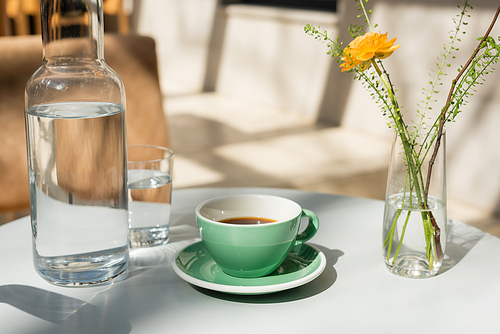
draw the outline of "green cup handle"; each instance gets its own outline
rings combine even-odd
[[[296,246],[301,244],[309,240],[317,233],[319,226],[319,220],[316,214],[315,213],[311,211],[306,209],[302,209],[301,218],[304,217],[308,217],[309,219],[308,225],[304,231],[299,234],[298,234],[293,246]]]

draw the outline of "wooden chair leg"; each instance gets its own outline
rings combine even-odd
[[[6,5],[5,0],[0,0],[0,36],[4,36],[11,35],[11,31],[9,21],[6,14]]]

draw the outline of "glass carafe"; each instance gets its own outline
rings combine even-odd
[[[103,25],[102,0],[41,0],[41,10],[43,53],[42,65],[27,82],[25,94],[25,108],[33,249],[34,266],[40,276],[56,285],[78,286],[105,282],[118,276],[126,270],[129,262],[126,151],[125,94],[123,84],[118,76],[105,62],[103,56]]]

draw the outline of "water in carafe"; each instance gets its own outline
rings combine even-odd
[[[125,272],[129,262],[125,112],[125,94],[123,85],[117,74],[106,65],[103,56],[102,0],[65,0],[61,1],[41,0],[43,55],[42,65],[27,82],[25,97],[26,124],[34,266],[39,275],[51,283],[58,285],[71,286],[88,285],[106,282]]]

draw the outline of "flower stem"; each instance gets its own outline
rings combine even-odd
[[[429,165],[424,193],[425,200],[427,199],[430,185],[430,181],[433,167],[435,162],[440,145],[445,122],[447,118],[446,115],[451,104],[451,101],[455,91],[456,84],[460,78],[471,64],[479,52],[484,42],[485,42],[497,20],[500,13],[500,4],[488,29],[471,56],[456,77],[452,81],[450,89],[445,106],[442,110],[439,121],[438,132],[434,149],[433,153],[429,162]]]
[[[397,222],[402,211],[402,209],[397,209],[397,210],[392,222],[391,228],[385,240],[384,241],[384,247],[387,247],[388,244],[387,255],[387,261],[389,261],[391,252],[392,250],[392,246],[394,238],[395,229],[396,229]]]
[[[409,193],[411,198],[414,187],[418,202],[417,206],[423,209],[427,209],[427,198],[424,194],[424,189],[423,177],[419,157],[414,148],[415,144],[410,142],[410,138],[407,134],[407,127],[402,118],[399,106],[389,78],[380,68],[375,60],[371,58],[371,62],[385,87],[389,95],[392,105],[391,114],[399,137],[403,146],[404,153],[407,166],[408,178],[411,185]],[[432,241],[430,235],[429,220],[423,220],[424,228],[426,232],[426,254],[431,267],[432,267],[432,257],[429,252],[432,247]],[[399,254],[399,250],[403,242],[404,232],[408,222],[410,210],[408,214],[404,225],[403,230],[393,262],[393,264]],[[438,253],[442,254],[440,242],[440,237],[435,242],[436,246],[439,247]],[[440,230],[434,219],[430,219],[435,230]],[[393,222],[393,227],[396,225],[399,215],[396,215]],[[392,241],[389,248],[389,252],[392,247]],[[392,228],[390,235],[394,235]],[[414,206],[410,203],[410,207]]]
[[[369,16],[363,3],[364,0],[360,0],[360,5],[362,9],[363,13],[364,16],[370,30],[371,31],[373,30],[369,20]]]
[[[394,265],[398,255],[401,247],[409,220],[411,212],[412,211],[408,210],[404,225],[402,231],[400,241],[398,244],[395,255],[393,259],[393,263],[392,264]]]
[[[447,119],[448,110],[451,105],[452,98],[456,89],[456,85],[460,78],[466,71],[476,57],[491,31],[497,20],[500,13],[500,4],[489,27],[473,53],[456,77],[452,81],[450,89],[445,106],[443,108],[439,118],[438,132],[437,134],[433,152],[431,157],[429,163],[424,192],[424,201],[427,203],[433,167],[440,147],[445,123]],[[429,220],[434,230],[434,239],[437,259],[442,259],[444,254],[443,253],[440,239],[441,231],[432,212],[429,210]]]
[[[432,245],[432,229],[431,225],[429,221],[429,217],[430,211],[426,212],[424,211],[421,213],[423,225],[425,238],[426,242],[426,256],[428,260],[429,264],[429,269],[433,269],[433,263],[432,258],[433,260],[432,254],[433,256]]]

